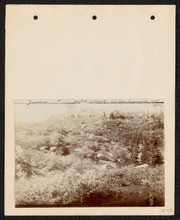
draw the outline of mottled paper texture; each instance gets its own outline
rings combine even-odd
[[[6,84],[5,154],[5,215],[174,215],[174,175],[175,83],[175,6],[161,5],[6,5]]]

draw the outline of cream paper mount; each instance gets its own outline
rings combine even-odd
[[[5,215],[146,215],[174,215],[174,157],[175,145],[174,141],[175,127],[175,6],[171,5],[6,5],[6,25],[5,120]]]

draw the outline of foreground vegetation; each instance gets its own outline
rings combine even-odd
[[[164,161],[163,157],[164,141],[163,112],[156,113],[144,112],[129,113],[115,111],[108,114],[104,112],[95,110],[85,110],[82,112],[76,112],[54,117],[40,123],[16,124],[15,131],[16,155],[16,206],[110,206],[160,206],[164,205]]]

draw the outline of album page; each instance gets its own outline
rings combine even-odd
[[[5,104],[5,215],[52,215],[174,215],[174,209],[175,119],[175,5],[7,5],[6,10]]]

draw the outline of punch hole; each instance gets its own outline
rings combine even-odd
[[[151,20],[155,20],[155,16],[153,15],[149,18],[151,18]]]
[[[36,16],[35,14],[33,17],[34,20],[37,20],[38,18],[37,14]]]
[[[97,18],[96,14],[95,16],[94,14],[92,17],[93,20],[96,20]]]

